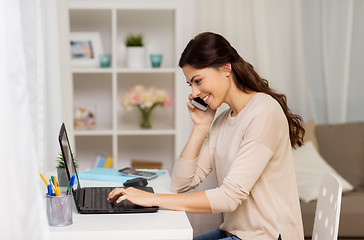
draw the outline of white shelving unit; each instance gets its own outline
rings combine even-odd
[[[178,90],[185,80],[181,79],[177,64],[180,51],[177,47],[180,40],[178,25],[179,8],[176,0],[139,1],[113,0],[106,1],[88,0],[68,0],[62,7],[60,21],[60,33],[63,52],[61,56],[63,83],[62,89],[63,101],[63,113],[70,140],[78,159],[80,171],[93,167],[97,153],[102,153],[106,156],[112,156],[114,160],[113,167],[118,168],[130,165],[130,160],[134,159],[156,161],[161,161],[165,169],[171,170],[179,145],[178,134],[182,132],[183,126],[178,117],[178,106],[185,106],[185,102],[181,104]],[[139,114],[136,108],[129,112],[125,111],[120,104],[121,97],[129,89],[138,84],[166,89],[173,99],[173,105],[168,108],[156,107],[153,112],[152,129],[144,130],[139,127]],[[112,54],[112,66],[108,68],[89,68],[72,67],[70,59],[69,38],[71,32],[97,32],[101,34],[103,52]],[[146,68],[140,69],[127,69],[125,62],[125,52],[124,40],[129,33],[143,33],[146,50]],[[75,106],[89,104],[96,108],[96,128],[88,130],[73,129],[73,117]],[[150,53],[163,53],[163,61],[161,68],[151,68],[148,57]]]

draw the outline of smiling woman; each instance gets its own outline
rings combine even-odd
[[[301,116],[307,122],[313,119],[320,124],[332,123],[355,122],[364,120],[364,108],[360,106],[364,101],[364,96],[362,92],[364,85],[362,78],[364,71],[363,65],[364,59],[364,30],[364,1],[356,0],[352,1],[330,0],[307,1],[303,0],[294,1],[286,0],[278,1],[261,0],[263,1],[219,0],[198,0],[196,4],[196,16],[194,20],[196,32],[201,32],[207,29],[218,33],[227,38],[237,51],[251,63],[261,76],[269,80],[270,85],[287,96],[290,109]],[[189,215],[195,234],[204,232],[220,224],[215,222],[218,218],[205,215]]]
[[[291,147],[302,146],[304,131],[301,117],[292,113],[288,108],[285,96],[270,88],[267,81],[261,78],[251,65],[243,59],[224,37],[215,33],[207,32],[198,35],[188,43],[180,58],[179,66],[182,67],[187,80],[192,89],[191,99],[199,97],[209,104],[208,110],[203,112],[196,108],[192,104],[188,104],[190,114],[194,124],[193,130],[189,139],[175,164],[172,179],[172,186],[175,192],[184,192],[197,186],[210,172],[214,170],[219,187],[205,191],[200,195],[201,201],[206,197],[208,201],[208,205],[213,213],[224,212],[223,224],[217,230],[195,237],[195,239],[241,239],[248,237],[252,239],[256,238],[277,239],[303,239],[303,230],[297,188],[295,180]],[[219,115],[213,123],[215,112],[225,102],[230,108]]]
[[[146,194],[135,189],[116,189],[109,194],[109,198],[122,194],[118,201],[126,199],[137,204],[147,206],[157,206],[169,209],[186,211],[192,213],[224,213],[224,221],[220,228],[206,235],[198,236],[194,239],[241,239],[245,238],[256,239],[303,239],[303,230],[296,182],[294,172],[291,146],[301,145],[304,132],[300,117],[291,113],[287,106],[285,96],[276,92],[268,86],[267,81],[260,78],[251,65],[243,60],[225,38],[218,34],[207,32],[198,35],[188,43],[180,58],[179,66],[183,69],[186,78],[192,89],[190,100],[198,96],[210,105],[206,111],[195,108],[192,103],[186,104],[194,125],[190,137],[180,155],[176,160],[172,175],[172,188],[175,192],[182,193],[194,188],[214,170],[219,187],[208,190],[181,194]],[[230,108],[219,115],[213,123],[215,113],[222,103],[227,103]]]

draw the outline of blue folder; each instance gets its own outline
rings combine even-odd
[[[124,182],[131,179],[135,178],[136,177],[131,177],[125,176],[119,173],[118,169],[106,168],[92,168],[92,169],[81,172],[78,174],[79,178],[79,179],[90,180],[104,181],[117,182]],[[164,171],[160,171],[148,170],[148,171],[157,173],[159,177],[160,176],[166,173]]]

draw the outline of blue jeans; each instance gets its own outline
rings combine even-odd
[[[236,236],[227,236],[227,234],[218,228],[214,230],[197,236],[192,239],[194,240],[239,240],[241,239]]]
[[[241,239],[234,235],[232,236],[227,236],[227,234],[223,231],[218,228],[214,230],[197,236],[192,239],[195,240],[241,240]],[[281,240],[281,235],[279,235],[278,240]]]

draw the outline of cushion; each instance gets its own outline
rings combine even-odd
[[[343,178],[324,160],[316,150],[312,142],[308,141],[301,147],[293,150],[293,155],[296,173],[297,183],[299,196],[301,200],[307,203],[318,198],[320,183],[322,177],[326,172],[330,172],[334,174],[340,180],[342,184],[343,192],[345,192],[353,190],[353,186],[347,181]]]
[[[316,125],[316,129],[315,131],[317,139],[319,143],[319,153],[338,173],[352,184],[355,189],[364,189],[364,122],[351,122],[353,123]]]
[[[305,132],[304,139],[304,143],[310,141],[311,141],[318,152],[320,152],[318,144],[318,140],[317,140],[315,131],[316,129],[315,121],[313,120],[308,121],[310,122],[304,123]]]

